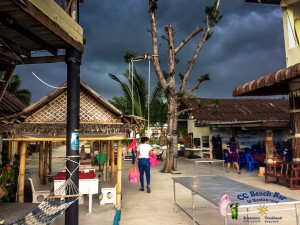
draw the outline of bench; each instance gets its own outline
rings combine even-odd
[[[271,177],[276,178],[278,184],[280,180],[283,180],[287,182],[287,186],[292,190],[300,190],[300,163],[292,162],[278,162],[270,164],[266,164],[265,174],[265,183],[269,183],[268,178]]]

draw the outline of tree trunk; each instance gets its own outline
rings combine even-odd
[[[161,172],[168,173],[172,172],[172,170],[176,170],[178,168],[174,168],[174,156],[177,152],[177,148],[174,148],[177,143],[175,144],[174,143],[175,140],[177,142],[177,137],[176,140],[173,139],[173,132],[177,130],[177,100],[176,95],[174,95],[170,94],[167,99],[168,105],[168,114],[169,114],[168,118],[167,137],[167,144],[166,159],[165,164],[161,171]]]

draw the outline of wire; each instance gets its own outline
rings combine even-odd
[[[28,68],[28,65],[26,65],[18,55],[10,48],[4,40],[0,37],[0,39],[5,46],[18,58],[20,58],[19,60],[23,65],[27,66],[27,67],[28,71],[34,75],[38,80],[47,86],[55,89],[64,89],[68,87],[64,86],[66,87],[57,87],[50,85],[37,76],[35,73]]]

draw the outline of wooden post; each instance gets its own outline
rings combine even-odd
[[[293,161],[300,161],[300,92],[298,91],[293,91],[289,93],[290,116],[290,120],[291,126],[293,131],[291,135],[292,135],[292,147]]]
[[[43,173],[44,169],[43,166],[44,166],[43,162],[43,158],[44,154],[43,155],[44,147],[44,142],[40,141],[42,142],[39,142],[39,177],[40,183],[42,183],[43,177]]]
[[[106,144],[107,148],[107,153],[106,168],[106,178],[108,181],[108,176],[110,165],[111,155],[110,150],[111,152],[111,146],[110,141],[107,141],[107,146]]]
[[[113,180],[115,173],[114,174],[115,167],[114,169],[115,162],[114,147],[114,141],[111,141],[111,177]]]
[[[44,151],[43,164],[43,169],[42,184],[45,185],[46,183],[48,171],[48,157],[49,147],[49,143],[50,142],[46,141],[44,146],[44,150],[43,153]]]
[[[48,172],[49,170],[48,174],[51,174],[52,172],[52,156],[53,144],[52,146],[53,142],[51,142],[53,141],[49,142],[49,159]]]
[[[102,165],[102,157],[104,145],[103,141],[99,141],[99,150],[98,150],[100,158],[99,167],[99,171],[103,170]]]
[[[25,179],[26,161],[26,154],[27,146],[27,142],[23,141],[21,145],[20,158],[20,166],[18,184],[18,189],[17,198],[19,203],[24,203],[24,197]]]
[[[122,151],[121,140],[118,140],[117,147],[117,174],[116,191],[116,207],[117,209],[121,209],[121,196],[122,190],[121,186],[122,170]]]
[[[274,156],[274,147],[273,138],[273,134],[272,130],[266,130],[265,145],[266,143],[265,149],[266,147],[266,159],[272,159]]]

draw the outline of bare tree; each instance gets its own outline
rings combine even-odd
[[[161,38],[167,41],[168,49],[168,59],[169,57],[167,73],[169,76],[165,77],[160,65],[159,54],[159,46],[157,32],[155,12],[158,7],[158,0],[149,0],[150,30],[152,40],[153,54],[152,58],[156,75],[163,88],[168,105],[168,126],[167,130],[168,140],[168,147],[165,164],[161,172],[166,172],[168,173],[177,170],[175,160],[177,153],[177,118],[182,112],[178,111],[178,106],[180,105],[182,98],[197,89],[202,82],[209,80],[209,74],[200,75],[197,81],[190,89],[186,90],[187,82],[191,74],[197,58],[204,44],[212,35],[212,29],[219,21],[223,17],[219,15],[219,8],[220,0],[215,0],[213,6],[207,6],[205,10],[205,19],[203,28],[197,27],[183,40],[176,47],[174,41],[175,29],[172,25],[168,25],[165,27],[166,35]],[[177,61],[176,56],[179,52],[186,44],[194,39],[198,34],[202,35],[198,43],[191,59],[188,63],[185,73],[179,76],[180,80],[179,82],[180,86],[177,92],[176,84],[175,69]]]

